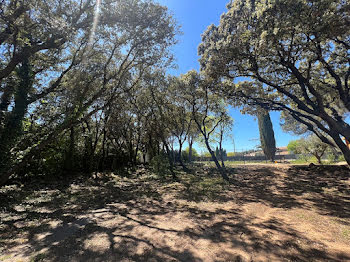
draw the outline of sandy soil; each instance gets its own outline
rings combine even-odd
[[[212,169],[197,167],[192,169],[192,173],[179,172],[179,182],[171,182],[169,178],[160,179],[150,175],[146,169],[140,169],[132,173],[131,177],[112,176],[102,176],[98,181],[82,177],[73,180],[43,181],[32,181],[29,187],[14,185],[0,188],[0,261],[177,261],[350,261],[350,170],[343,166],[324,167],[294,167],[286,165],[271,165],[257,166],[251,165],[237,167],[229,170],[232,183],[228,184],[222,181]]]

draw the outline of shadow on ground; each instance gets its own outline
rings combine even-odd
[[[7,261],[196,261],[339,261],[350,260],[350,249],[343,250],[350,242],[345,230],[350,229],[350,171],[345,167],[292,167],[288,169],[275,167],[242,167],[228,170],[233,183],[227,184],[219,179],[212,170],[208,174],[199,167],[189,173],[179,173],[180,182],[173,183],[166,179],[160,179],[148,176],[146,171],[140,177],[124,178],[115,176],[105,181],[96,181],[84,178],[76,178],[70,181],[32,182],[29,187],[8,186],[0,191],[1,222],[0,227],[0,260]],[[315,215],[337,220],[345,229],[343,238],[335,236],[332,240],[337,245],[327,246],[327,234],[321,239],[293,224],[305,221],[292,218],[295,210],[310,212]],[[305,228],[313,221],[307,220]]]

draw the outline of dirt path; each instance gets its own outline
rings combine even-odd
[[[199,261],[350,261],[350,171],[343,167],[314,168],[279,166],[240,166],[230,171],[234,184],[228,185],[214,177],[211,170],[198,169],[193,171],[198,175],[179,173],[181,181],[176,183],[152,178],[147,171],[138,172],[138,178],[123,178],[115,176],[111,179],[104,182],[96,182],[85,179],[77,180],[64,184],[58,182],[47,184],[34,183],[31,187],[24,190],[16,186],[9,186],[0,190],[0,261]]]

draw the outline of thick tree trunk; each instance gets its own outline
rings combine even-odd
[[[350,167],[350,150],[346,150],[346,152],[342,151],[342,152],[344,156],[345,160]]]
[[[24,61],[18,71],[18,76],[20,80],[18,85],[16,89],[14,100],[15,104],[13,109],[8,118],[5,120],[4,127],[1,131],[0,136],[0,185],[4,184],[9,178],[11,174],[8,171],[11,165],[11,150],[14,146],[22,134],[22,122],[28,109],[28,94],[33,82],[33,78],[30,65],[28,59],[24,59]],[[3,108],[7,105],[2,105]]]
[[[342,140],[339,135],[335,134],[332,134],[331,136],[338,147],[341,151],[345,159],[345,160],[350,167],[350,149]]]

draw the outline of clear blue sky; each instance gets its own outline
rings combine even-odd
[[[178,68],[168,72],[175,75],[183,74],[192,69],[200,70],[198,61],[197,48],[201,40],[201,35],[210,24],[218,24],[222,13],[226,12],[226,5],[230,0],[158,0],[159,3],[167,6],[181,27],[183,35],[178,37],[179,43],[173,48]],[[255,140],[259,138],[258,124],[252,116],[241,114],[238,109],[230,108],[229,112],[235,123],[233,130],[233,135],[235,142],[236,149],[241,150],[252,149],[260,142]],[[290,140],[298,138],[282,131],[279,122],[279,112],[272,112],[271,117],[275,133],[276,142],[278,147],[286,146]],[[228,152],[232,152],[234,148],[232,140],[227,140],[224,146]]]

